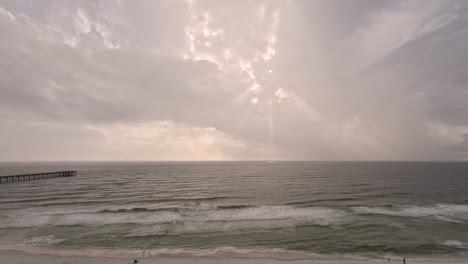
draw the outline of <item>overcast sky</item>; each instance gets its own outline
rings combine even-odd
[[[206,160],[243,159],[370,160],[468,160],[468,1],[458,0],[322,0],[292,0],[126,1],[0,0],[0,161],[38,160]]]

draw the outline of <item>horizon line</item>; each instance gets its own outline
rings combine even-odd
[[[0,160],[0,163],[50,163],[54,162],[58,163],[75,162],[137,162],[135,163],[142,162],[200,162],[200,163],[207,162],[462,162],[468,162],[468,160],[389,160],[329,160],[295,159],[237,159],[239,160],[231,159],[227,159],[225,160],[4,160]]]

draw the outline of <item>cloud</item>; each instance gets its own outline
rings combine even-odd
[[[37,122],[9,121],[1,120],[0,145],[3,151],[0,155],[0,160],[5,161],[17,161],[72,160],[93,160],[106,159],[106,150],[102,148],[104,140],[103,136],[99,131],[87,128],[78,123],[70,123],[64,124],[39,121]]]
[[[340,1],[191,1],[94,1],[0,2],[0,57],[0,124],[4,138],[0,145],[11,150],[11,156],[0,156],[2,160],[23,159],[40,159],[38,150],[48,144],[67,147],[50,149],[46,159],[328,159],[390,159],[395,160],[466,159],[467,96],[466,59],[464,48],[468,40],[467,3],[456,0],[432,1],[390,1],[361,0],[351,3]],[[21,144],[28,131],[34,131],[37,143]]]
[[[166,160],[210,160],[231,159],[234,153],[241,153],[245,147],[242,141],[233,138],[212,127],[203,128],[183,125],[168,121],[160,121],[135,124],[117,124],[101,126],[93,128],[102,133],[105,139],[105,148],[111,149],[115,155],[110,158],[120,160],[145,160],[149,159]]]
[[[26,119],[43,118],[50,120],[81,120],[85,122],[108,122],[126,119],[145,119],[152,118],[163,119],[169,116],[182,119],[195,109],[199,110],[213,99],[205,95],[209,91],[204,89],[203,84],[210,80],[216,67],[207,62],[186,62],[181,59],[149,54],[138,50],[123,50],[118,52],[97,44],[90,55],[86,50],[68,46],[63,35],[55,36],[56,30],[49,30],[47,26],[34,24],[27,20],[19,18],[10,19],[8,15],[3,15],[4,35],[8,42],[0,47],[0,51],[4,54],[0,79],[2,86],[0,101],[4,118],[15,119],[20,115]],[[213,91],[210,95],[220,94],[220,98],[222,92]]]

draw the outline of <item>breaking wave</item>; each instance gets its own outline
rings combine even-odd
[[[294,251],[276,248],[266,249],[268,248],[257,248],[255,249],[241,248],[227,246],[203,249],[181,248],[138,249],[121,249],[117,250],[95,249],[90,249],[84,250],[47,247],[38,247],[34,245],[7,245],[5,246],[0,246],[0,250],[11,250],[20,251],[33,254],[50,254],[62,256],[104,257],[123,257],[134,258],[135,256],[146,257],[164,257],[187,258],[203,257],[238,258],[267,258],[271,261],[276,260],[303,260],[326,259],[332,256],[323,255],[310,252]],[[203,259],[199,262],[194,261],[194,263],[204,263],[207,261]],[[352,259],[349,254],[346,259]],[[354,259],[360,259],[356,255]]]
[[[457,240],[447,240],[443,242],[442,245],[452,247],[458,248],[460,249],[465,248],[465,247],[464,243],[461,242]]]
[[[437,204],[433,206],[395,206],[390,208],[376,207],[353,207],[352,210],[359,214],[378,214],[394,216],[411,217],[433,217],[437,219],[442,221],[457,222],[464,220],[468,220],[468,205],[446,204]]]
[[[152,209],[150,208],[134,207],[136,208],[131,208],[127,209],[123,208],[124,209],[119,209],[111,210],[107,209],[99,211],[98,213],[119,213],[138,212],[152,212],[167,211],[178,212],[179,210],[180,209],[176,207],[162,208],[156,208]]]
[[[254,207],[231,206],[220,209],[194,210],[179,210],[175,208],[150,209],[142,208],[121,209],[113,210],[105,210],[97,212],[81,212],[66,214],[61,211],[19,213],[15,214],[11,214],[5,218],[0,218],[0,226],[4,228],[17,228],[51,226],[63,226],[78,225],[91,226],[121,224],[140,224],[145,225],[170,223],[175,224],[180,223],[186,226],[194,225],[198,226],[209,223],[227,223],[248,222],[252,225],[265,226],[293,226],[297,224],[307,224],[326,225],[339,224],[349,214],[345,211],[336,209],[317,207],[296,208],[289,206],[266,206]]]

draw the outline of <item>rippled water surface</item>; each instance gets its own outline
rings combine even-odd
[[[331,255],[342,254],[379,256],[390,255],[464,255],[468,253],[468,163],[352,162],[215,162],[116,163],[0,163],[0,175],[72,169],[78,170],[78,176],[0,185],[0,245],[46,246],[63,249],[144,249],[168,253],[234,251],[238,253],[253,252],[283,252],[313,253]]]

